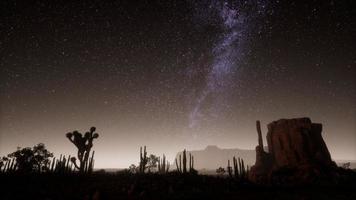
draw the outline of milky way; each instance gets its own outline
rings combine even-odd
[[[261,120],[265,133],[266,124],[280,118],[310,117],[313,121],[323,123],[323,135],[334,159],[355,159],[356,145],[356,71],[354,30],[356,26],[351,1],[299,0],[181,0],[119,1],[42,1],[4,0],[0,5],[0,156],[4,156],[20,147],[32,147],[41,142],[58,157],[62,155],[74,155],[76,149],[64,135],[75,130],[85,132],[92,126],[96,127],[100,137],[95,141],[96,167],[127,167],[138,162],[137,154],[140,146],[146,145],[150,154],[160,155],[165,154],[169,160],[173,159],[178,151],[200,149],[212,144],[224,148],[254,149],[256,144],[255,120]]]
[[[262,1],[245,1],[234,4],[218,1],[212,1],[208,9],[214,9],[218,15],[219,21],[223,31],[220,37],[212,50],[213,60],[210,66],[209,73],[207,74],[205,86],[196,100],[194,106],[189,115],[189,128],[195,128],[199,127],[200,123],[203,118],[211,118],[219,116],[219,112],[225,104],[218,100],[224,97],[223,90],[229,87],[231,83],[230,76],[234,76],[239,68],[239,64],[248,50],[246,46],[247,41],[256,22],[256,18],[260,18],[265,12],[266,3]],[[209,110],[211,110],[207,117],[203,112],[202,106],[206,101],[209,95],[214,99]]]

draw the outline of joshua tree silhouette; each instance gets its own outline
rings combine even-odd
[[[76,161],[76,158],[74,157],[71,158],[71,161],[74,165],[79,171],[79,172],[83,172],[92,171],[93,167],[93,164],[94,150],[91,158],[89,162],[89,157],[91,149],[93,146],[93,141],[94,139],[99,137],[98,133],[94,133],[96,129],[95,127],[91,127],[89,132],[86,132],[84,136],[80,133],[77,131],[70,132],[66,134],[66,136],[78,149],[77,158],[78,156],[79,163],[79,167]]]

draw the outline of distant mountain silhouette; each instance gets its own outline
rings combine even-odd
[[[255,162],[255,159],[256,155],[255,150],[243,149],[236,148],[228,149],[219,148],[218,146],[214,145],[209,145],[203,150],[195,150],[191,151],[187,150],[187,154],[191,153],[194,157],[195,160],[194,165],[195,169],[200,170],[200,169],[215,170],[220,167],[222,167],[226,168],[228,160],[232,161],[233,156],[242,158],[248,166],[252,166]],[[182,152],[178,152],[176,156],[177,159]],[[174,170],[177,167],[173,166],[172,166]]]

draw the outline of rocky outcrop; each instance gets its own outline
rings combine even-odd
[[[269,152],[273,157],[275,167],[296,166],[303,164],[317,164],[329,166],[333,164],[330,154],[324,141],[321,135],[322,128],[321,124],[312,123],[309,118],[302,118],[298,119],[291,119],[289,120],[283,119],[270,123],[268,127],[267,139]]]
[[[251,169],[249,176],[250,180],[254,182],[309,182],[318,177],[326,173],[332,172],[336,165],[331,159],[331,157],[327,147],[321,135],[322,129],[322,124],[312,123],[309,118],[298,118],[296,119],[282,119],[268,124],[267,142],[268,146],[268,152],[263,150],[263,143],[259,120],[256,123],[259,144],[256,148],[256,160],[255,164]]]

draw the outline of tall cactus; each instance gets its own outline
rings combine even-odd
[[[187,165],[187,152],[185,148],[182,153],[178,155],[179,159],[179,163],[176,157],[175,161],[176,167],[178,172],[181,173],[185,174],[189,172],[190,173],[196,173],[196,170],[194,168],[194,157],[190,152],[189,155],[189,162]]]
[[[233,163],[234,175],[235,178],[238,178],[238,174],[239,176],[238,171],[238,166],[236,157],[234,155],[233,159]]]
[[[181,173],[178,163],[177,158],[175,158],[175,162],[177,171],[180,173]]]
[[[194,156],[190,153],[189,152],[190,157],[189,164],[189,172],[191,173],[195,173],[196,171],[194,168]]]
[[[241,178],[242,173],[242,169],[241,160],[239,156],[238,158],[238,162],[239,174],[239,178]]]
[[[238,179],[245,179],[247,177],[248,173],[248,166],[246,170],[245,164],[243,159],[239,157],[237,159],[234,155],[233,160],[233,165],[231,168],[230,164],[230,160],[228,160],[228,164],[227,168],[229,173],[229,176],[232,177],[232,172],[234,173],[234,177]],[[230,168],[230,172],[229,170]]]
[[[186,162],[187,164],[186,153],[186,149],[184,149],[183,154],[183,173],[186,173],[187,171]]]
[[[190,152],[189,154],[189,171],[191,171],[192,167],[192,162],[193,164],[192,160],[193,158]]]
[[[230,160],[228,160],[228,164],[227,169],[229,177],[232,178],[232,167],[230,165]]]
[[[140,173],[144,173],[146,168],[146,166],[148,162],[146,147],[145,145],[144,148],[143,153],[142,151],[142,147],[140,147],[140,156],[139,171]]]
[[[246,172],[244,162],[244,161],[241,157],[241,177],[244,178],[245,178]]]
[[[76,169],[83,173],[85,172],[89,163],[89,157],[91,149],[93,146],[93,140],[99,137],[98,133],[94,133],[96,129],[95,127],[91,127],[89,132],[86,132],[84,136],[80,133],[77,131],[70,132],[66,134],[66,137],[78,148],[77,157],[79,161],[79,166],[76,161],[77,159],[74,157],[71,158],[71,161],[74,165]]]
[[[182,155],[179,155],[179,171],[182,172],[183,172],[182,169]]]
[[[169,169],[169,165],[171,164],[167,161],[166,162],[166,158],[164,154],[163,155],[162,159],[160,158],[159,157],[158,168],[158,173],[163,174],[168,173]]]

